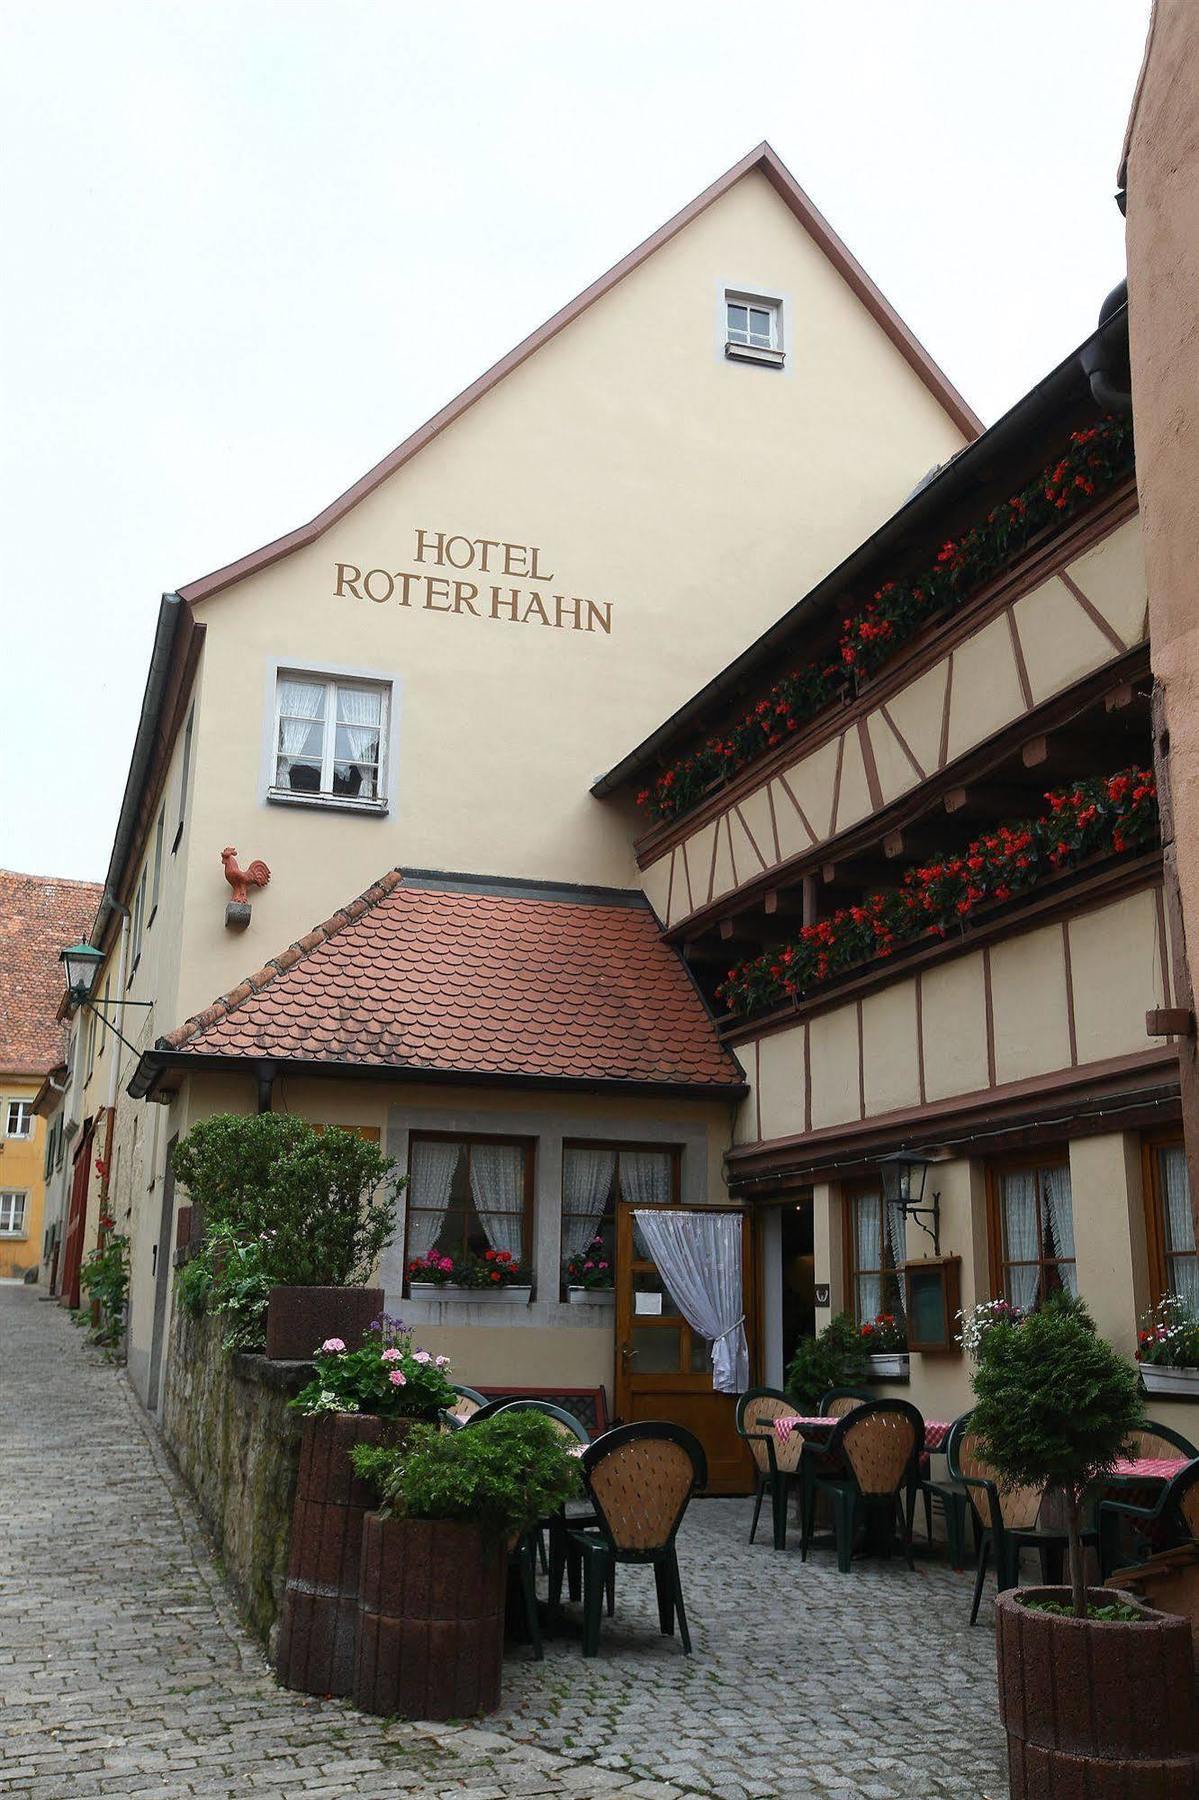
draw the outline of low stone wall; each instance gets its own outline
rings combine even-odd
[[[246,1623],[270,1653],[286,1578],[292,1506],[298,1465],[301,1421],[287,1403],[312,1376],[311,1363],[273,1362],[260,1355],[229,1355],[221,1349],[221,1323],[208,1318],[193,1319],[177,1306],[173,1323],[162,1416],[162,1434],[214,1537]]]

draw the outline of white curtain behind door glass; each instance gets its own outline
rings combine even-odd
[[[1031,1172],[1009,1172],[1003,1176],[1004,1228],[1007,1258],[1010,1264],[1022,1264],[1027,1266],[1010,1266],[1007,1271],[1010,1299],[1020,1310],[1029,1310],[1038,1298],[1040,1245],[1038,1241],[1035,1178]]]
[[[620,1154],[620,1186],[622,1199],[638,1206],[666,1204],[671,1200],[671,1155],[667,1152],[622,1150]]]
[[[582,1252],[594,1237],[610,1194],[615,1166],[615,1152],[611,1150],[567,1147],[563,1154],[563,1191],[562,1256],[564,1261]]]
[[[517,1262],[521,1259],[523,1245],[524,1159],[520,1146],[475,1144],[471,1148],[470,1179],[475,1207],[490,1245],[497,1250],[507,1250]]]
[[[691,1329],[710,1340],[714,1391],[725,1393],[741,1393],[749,1384],[748,1346],[745,1333],[742,1270],[742,1220],[740,1214],[714,1211],[643,1211],[634,1215],[660,1274]]]
[[[407,1194],[408,1212],[408,1254],[410,1258],[424,1257],[436,1241],[442,1229],[461,1150],[461,1144],[436,1141],[417,1140],[412,1144]]]
[[[1059,1259],[1058,1270],[1063,1287],[1072,1295],[1077,1295],[1078,1289],[1072,1209],[1072,1197],[1069,1168],[1065,1165],[1041,1170],[1042,1197],[1047,1212],[1054,1251]]]
[[[1167,1262],[1167,1277],[1172,1289],[1194,1312],[1199,1313],[1199,1258],[1195,1254],[1194,1224],[1191,1211],[1185,1151],[1180,1145],[1160,1151],[1160,1163],[1167,1249],[1172,1253]]]
[[[281,784],[285,779],[292,760],[300,758],[321,768],[322,752],[319,741],[305,753],[314,721],[319,728],[324,717],[325,689],[324,684],[282,677],[279,682],[279,763],[277,779]]]
[[[882,1220],[880,1195],[864,1194],[854,1200],[855,1236],[855,1261],[857,1270],[878,1271],[882,1260]],[[859,1319],[864,1322],[876,1317],[881,1309],[881,1277],[876,1273],[857,1274],[857,1302]]]

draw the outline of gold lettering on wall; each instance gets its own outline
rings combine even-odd
[[[348,562],[336,562],[334,597],[441,613],[611,636],[613,603],[549,590],[556,576],[542,547],[423,528],[415,529],[413,562],[426,566],[413,570],[362,567]],[[510,585],[498,580],[483,584],[477,577],[487,574],[540,585]],[[471,571],[471,579],[460,578],[463,571]]]

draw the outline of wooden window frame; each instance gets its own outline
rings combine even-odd
[[[1036,1177],[1036,1202],[1038,1211],[1039,1243],[1044,1243],[1044,1223],[1039,1175],[1044,1168],[1070,1168],[1068,1145],[1035,1152],[1020,1152],[988,1161],[985,1172],[986,1184],[988,1263],[991,1299],[1007,1298],[1005,1276],[1008,1260],[1004,1256],[1003,1202],[1001,1184],[1004,1174],[1031,1171]],[[1077,1235],[1075,1231],[1075,1258],[1038,1258],[1038,1270],[1073,1261],[1077,1277]],[[1038,1274],[1038,1294],[1033,1306],[1039,1306],[1044,1301],[1043,1276]],[[1071,1177],[1071,1206],[1073,1215],[1073,1186]]]
[[[1189,1254],[1185,1252],[1171,1253],[1166,1250],[1165,1218],[1159,1164],[1159,1152],[1165,1149],[1184,1148],[1183,1127],[1179,1126],[1143,1135],[1141,1144],[1142,1164],[1142,1190],[1145,1220],[1147,1260],[1151,1305],[1155,1306],[1171,1292],[1168,1282],[1168,1263],[1171,1254]]]
[[[616,1187],[611,1215],[612,1229],[612,1273],[615,1286],[616,1232],[619,1209],[625,1199],[620,1187],[619,1158],[622,1151],[649,1153],[669,1156],[671,1160],[669,1204],[678,1206],[681,1202],[682,1145],[632,1140],[611,1140],[575,1136],[562,1139],[563,1165],[559,1204],[560,1221],[576,1216],[567,1212],[565,1204],[565,1156],[569,1150],[607,1150],[616,1153],[617,1160],[614,1176]],[[565,1257],[560,1254],[560,1298],[565,1299],[567,1284],[565,1272]],[[601,1214],[600,1225],[610,1215]]]
[[[411,1132],[409,1137],[407,1174],[411,1177],[412,1149],[416,1143],[431,1141],[464,1145],[483,1144],[505,1145],[520,1148],[524,1154],[524,1186],[520,1265],[529,1269],[535,1286],[537,1273],[533,1260],[535,1205],[535,1170],[537,1138],[516,1134],[421,1130]],[[403,1293],[409,1295],[408,1263],[409,1259],[409,1235],[412,1212],[425,1210],[413,1207],[410,1198],[412,1190],[410,1185],[406,1191],[403,1256],[404,1278]]]
[[[855,1208],[858,1200],[869,1195],[877,1195],[880,1202],[880,1241],[884,1250],[889,1253],[892,1249],[887,1223],[887,1203],[881,1179],[876,1182],[864,1180],[843,1184],[841,1199],[845,1308],[859,1325],[866,1323],[858,1314],[858,1278],[863,1275],[878,1274],[880,1283],[880,1301],[884,1299],[886,1277],[893,1279],[899,1297],[896,1318],[903,1319],[905,1296],[902,1264],[886,1263],[879,1269],[859,1269],[856,1260],[857,1249]]]

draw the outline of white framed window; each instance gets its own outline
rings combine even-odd
[[[33,1128],[32,1100],[10,1099],[6,1103],[5,1136],[14,1139],[27,1139],[32,1136]]]
[[[726,289],[724,297],[725,354],[728,358],[763,362],[773,366],[781,366],[784,359],[782,304],[780,300]]]
[[[18,1237],[24,1235],[27,1197],[26,1192],[17,1190],[2,1190],[0,1194],[0,1237]]]
[[[387,746],[391,692],[389,683],[280,670],[276,679],[274,732],[269,798],[295,803],[328,804],[368,810],[384,810],[387,794]]]

